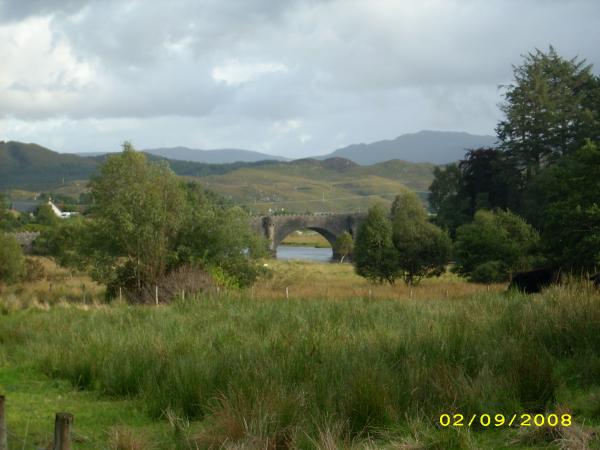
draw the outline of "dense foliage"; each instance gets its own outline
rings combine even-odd
[[[543,213],[544,224],[543,245],[549,258],[555,263],[559,263],[567,269],[593,271],[600,267],[600,148],[589,140],[580,150],[565,158],[561,162],[542,173],[540,183],[545,186],[543,201],[545,207]]]
[[[451,247],[451,241],[447,234],[438,227],[429,222],[427,214],[419,198],[411,192],[406,192],[397,196],[393,203],[391,213],[393,225],[393,243],[397,253],[397,261],[401,276],[406,283],[410,285],[417,283],[424,277],[438,276],[443,273],[450,257]]]
[[[539,234],[520,217],[508,211],[497,210],[493,212],[482,210],[475,213],[474,222],[458,227],[454,251],[454,256],[456,261],[455,270],[459,273],[468,277],[474,282],[499,282],[508,280],[511,274],[519,270],[531,269],[536,263],[536,252],[539,241]]]
[[[470,150],[460,163],[436,169],[429,199],[438,224],[455,236],[460,226],[469,223],[479,209],[495,209],[510,210],[526,219],[541,234],[543,254],[550,264],[569,270],[596,270],[600,264],[600,244],[599,223],[600,198],[598,146],[600,142],[600,78],[592,73],[591,66],[577,59],[565,60],[551,46],[548,52],[536,51],[527,55],[521,65],[514,68],[514,83],[506,87],[505,101],[501,108],[506,117],[497,125],[499,148]],[[486,254],[487,265],[479,270],[487,277],[494,271],[502,275],[507,269],[506,264]],[[483,255],[473,255],[469,260],[480,260]],[[475,267],[469,267],[466,272],[473,275]],[[473,229],[467,228],[469,234],[473,234]],[[467,248],[461,243],[457,248]]]
[[[375,205],[369,209],[365,220],[358,229],[354,247],[353,260],[357,274],[375,282],[385,282],[394,283],[399,274],[399,268],[397,262],[397,254],[392,241],[392,225],[385,208],[380,205]]]
[[[21,248],[15,238],[0,231],[0,284],[4,283],[9,284],[17,281],[24,272],[25,262]]]
[[[376,282],[388,282],[392,285],[397,278],[402,278],[409,285],[417,283],[424,277],[438,276],[443,273],[450,256],[451,242],[446,233],[428,221],[428,216],[418,197],[409,191],[395,197],[390,214],[379,204],[371,208],[364,223],[359,227],[354,248],[353,258],[357,274]]]
[[[333,246],[334,253],[338,254],[340,257],[340,262],[343,262],[348,255],[352,253],[353,247],[353,240],[351,234],[345,231],[340,235],[338,236]]]
[[[130,300],[148,301],[148,292],[154,291],[154,287],[173,283],[173,277],[168,274],[184,266],[192,278],[197,269],[209,272],[217,282],[231,286],[244,286],[252,284],[262,270],[256,260],[266,252],[263,240],[250,230],[247,213],[238,207],[222,202],[193,183],[186,184],[170,170],[164,162],[149,161],[144,154],[136,151],[129,143],[125,143],[122,153],[107,157],[99,173],[90,183],[93,206],[87,216],[58,221],[49,215],[43,234],[36,243],[37,253],[53,256],[60,264],[89,271],[93,278],[107,285],[107,294],[114,297],[122,289]]]

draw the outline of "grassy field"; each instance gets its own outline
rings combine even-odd
[[[270,210],[277,211],[283,210],[296,213],[313,212],[352,212],[365,211],[376,202],[390,205],[394,197],[407,189],[415,191],[426,201],[427,192],[432,181],[434,165],[427,163],[410,163],[405,161],[393,160],[369,166],[360,166],[347,161],[348,165],[334,161],[300,160],[288,163],[267,163],[253,167],[240,168],[223,174],[197,177],[186,171],[181,171],[174,167],[175,171],[219,194],[249,208],[253,213],[264,214]],[[80,194],[88,191],[87,180],[80,179],[53,186],[48,185],[45,191],[77,198]],[[9,194],[13,200],[34,198],[38,193],[14,189]],[[186,163],[172,161],[172,165],[176,163],[185,165]]]
[[[426,163],[417,164],[394,160],[369,166],[360,166],[352,164],[348,167],[312,160],[302,160],[293,162],[250,168],[242,168],[226,174],[203,177],[196,179],[208,188],[239,203],[246,205],[253,213],[266,213],[269,209],[299,212],[350,212],[365,211],[375,203],[391,204],[395,196],[408,189],[415,191],[425,200],[426,194],[433,179],[433,165]]]
[[[327,240],[323,236],[316,232],[308,230],[303,230],[301,231],[297,231],[289,235],[282,241],[280,245],[301,246],[321,248],[330,248],[331,246]]]
[[[503,293],[505,286],[472,285],[448,275],[411,289],[404,286],[373,286],[354,275],[350,265],[268,261],[274,275],[245,292],[233,292],[156,307],[132,307],[125,304],[101,305],[101,288],[88,283],[86,304],[79,295],[85,278],[65,276],[64,282],[75,280],[62,297],[43,293],[50,282],[39,282],[36,288],[6,288],[0,295],[3,314],[0,318],[0,390],[7,396],[12,448],[49,444],[53,412],[66,409],[76,414],[76,449],[218,449],[359,449],[600,448],[596,432],[600,419],[600,294],[586,284],[574,284],[529,297]],[[557,428],[475,427],[442,428],[438,424],[440,413],[511,414],[526,411],[572,413],[574,426]]]

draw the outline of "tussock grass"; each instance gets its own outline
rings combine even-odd
[[[81,274],[59,267],[51,259],[43,257],[31,257],[43,266],[44,278],[31,282],[24,282],[9,286],[0,286],[0,314],[7,314],[12,311],[29,308],[35,308],[46,309],[52,306],[66,304],[96,305],[104,302],[104,296],[105,288],[91,280],[89,276]]]
[[[183,433],[192,448],[337,448],[381,448],[381,442],[396,442],[396,448],[474,448],[472,434],[454,430],[440,431],[434,424],[441,413],[505,413],[553,410],[561,387],[587,389],[597,385],[600,356],[600,294],[584,283],[547,290],[543,295],[527,296],[483,291],[460,299],[382,298],[292,298],[288,300],[226,296],[192,299],[165,307],[133,307],[122,305],[85,309],[70,307],[16,311],[0,322],[0,339],[9,357],[27,360],[51,377],[69,380],[77,389],[93,389],[113,398],[139,398],[148,414],[156,418],[175,417],[174,422],[201,421],[202,429]]]
[[[153,450],[157,448],[154,444],[150,442],[148,438],[139,432],[129,427],[123,426],[118,426],[111,429],[108,434],[109,450]]]
[[[77,389],[95,391],[108,398],[136,400],[151,417],[170,424],[173,448],[277,449],[282,448],[317,449],[482,449],[480,429],[441,429],[436,423],[441,413],[475,414],[555,411],[558,405],[571,408],[577,421],[580,416],[598,423],[597,399],[600,392],[600,293],[587,283],[571,283],[531,296],[503,292],[504,286],[469,285],[449,274],[411,289],[404,286],[374,286],[355,276],[348,265],[269,261],[275,276],[260,282],[253,290],[197,298],[157,307],[59,301],[52,306],[37,300],[35,308],[6,308],[0,324],[0,362],[27,364],[51,377],[66,380]],[[551,445],[563,448],[585,448],[598,440],[592,429],[579,425],[570,429],[539,429],[526,432],[506,431],[505,446]],[[142,432],[119,426],[106,435],[111,448],[161,448]],[[289,287],[290,299],[285,299],[284,287]]]
[[[265,262],[273,271],[275,276],[259,281],[253,291],[256,298],[267,299],[280,299],[285,298],[285,288],[288,287],[288,294],[290,298],[301,299],[318,299],[337,300],[363,298],[368,299],[407,299],[430,300],[457,299],[480,293],[496,293],[503,292],[506,288],[506,284],[483,285],[468,283],[456,275],[448,273],[439,278],[427,279],[417,286],[409,287],[399,281],[394,287],[387,284],[380,285],[374,284],[355,274],[352,264],[320,264],[302,261],[274,261]]]

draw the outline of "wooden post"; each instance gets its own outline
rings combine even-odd
[[[410,289],[410,299],[414,298],[413,297],[413,291],[414,290]]]
[[[289,299],[289,291],[287,286],[286,285],[285,291],[286,295],[286,299]]]
[[[158,287],[159,286],[155,285],[155,302],[157,307],[159,305],[158,292]]]
[[[185,291],[186,290],[182,289],[182,300],[185,300]]]
[[[56,413],[55,423],[54,444],[54,450],[71,450],[71,434],[73,422],[73,415],[69,413]]]
[[[5,395],[0,395],[0,450],[8,450],[7,441],[7,432],[5,412]]]
[[[123,301],[122,300],[122,287],[119,287],[119,302]]]
[[[371,289],[369,289],[368,294],[369,299],[371,299],[372,293]]]

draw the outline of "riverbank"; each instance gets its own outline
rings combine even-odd
[[[290,234],[282,241],[280,245],[299,246],[322,248],[331,248],[331,246],[327,240],[317,232],[304,230],[305,231],[298,231]]]

